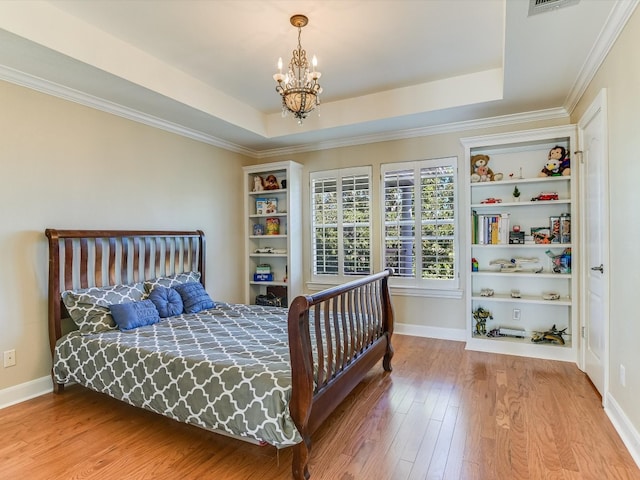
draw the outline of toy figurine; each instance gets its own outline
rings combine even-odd
[[[543,332],[534,332],[532,336],[531,341],[535,343],[554,343],[562,345],[566,344],[562,336],[566,334],[567,329],[557,330],[555,323],[550,330]]]
[[[489,311],[479,306],[473,313],[473,317],[476,322],[475,330],[477,335],[486,335],[486,321],[489,319],[493,320],[493,317]]]
[[[256,176],[252,179],[254,180],[253,192],[257,192],[264,191],[263,180],[264,179],[260,176]]]

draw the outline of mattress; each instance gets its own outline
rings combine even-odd
[[[288,405],[291,393],[291,375],[287,329],[287,312],[285,308],[217,303],[215,308],[192,314],[184,314],[163,319],[158,323],[128,331],[117,330],[88,335],[73,331],[57,341],[54,358],[53,373],[56,383],[75,382],[138,407],[147,409],[179,421],[259,442],[265,442],[280,448],[298,443],[302,440],[289,413]]]

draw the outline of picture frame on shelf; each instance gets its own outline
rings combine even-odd
[[[256,214],[261,215],[266,215],[273,214],[278,212],[278,199],[275,197],[270,197],[266,198],[256,198]]]

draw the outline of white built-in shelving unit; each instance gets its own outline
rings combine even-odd
[[[291,160],[244,167],[245,257],[245,272],[246,276],[245,303],[254,304],[257,295],[265,295],[268,287],[281,287],[286,289],[286,296],[289,303],[302,292],[302,216],[301,212],[302,194],[302,166]],[[255,191],[254,180],[257,176],[265,179],[270,175],[276,176],[278,188],[273,190]],[[274,199],[277,204],[275,212],[260,213],[255,209],[259,199]],[[273,276],[271,281],[256,281],[254,276],[259,265],[269,265]],[[268,235],[267,222],[273,223],[274,219],[279,225],[279,233]],[[262,226],[262,233],[257,232],[256,225]]]
[[[577,273],[579,249],[578,237],[577,168],[573,168],[568,176],[538,177],[551,149],[558,144],[572,154],[576,147],[576,128],[572,125],[461,139],[465,152],[466,207],[463,211],[466,219],[469,264],[462,270],[466,272],[467,311],[467,349],[576,362],[578,340],[577,335],[578,277]],[[510,230],[517,224],[525,234],[525,244],[512,244],[505,242],[494,244],[482,244],[474,233],[474,214],[487,216],[507,214]],[[550,227],[550,217],[558,217],[570,214],[570,242],[543,244],[535,243],[531,236],[531,228]],[[494,173],[503,173],[503,179],[499,181],[471,183],[471,156],[484,153],[490,157],[489,166]],[[486,333],[499,327],[524,331],[524,338],[504,337],[491,337],[478,332],[472,313],[479,308],[490,311],[492,318],[486,322]],[[564,343],[533,342],[537,332],[547,332],[554,324],[558,330],[565,330]],[[571,272],[554,273],[554,260],[547,254],[559,255],[566,251],[571,251]],[[558,199],[545,201],[531,200],[544,192],[558,193]],[[513,272],[496,264],[496,260],[505,260],[519,266]],[[547,300],[543,297],[550,292],[560,294],[558,300]],[[482,203],[489,198],[500,199],[500,203]],[[521,197],[514,198],[512,194],[517,185]],[[492,296],[482,296],[483,290],[494,291]],[[515,299],[511,293],[513,289],[519,291],[520,297]],[[472,271],[472,259],[477,260],[477,271]]]

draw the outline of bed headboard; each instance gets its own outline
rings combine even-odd
[[[46,229],[45,233],[49,243],[49,264],[48,309],[50,345],[52,353],[56,342],[63,334],[62,319],[68,316],[60,297],[64,290],[135,283],[162,276],[191,271],[198,271],[201,275],[201,283],[205,285],[205,237],[202,231],[73,230]]]

